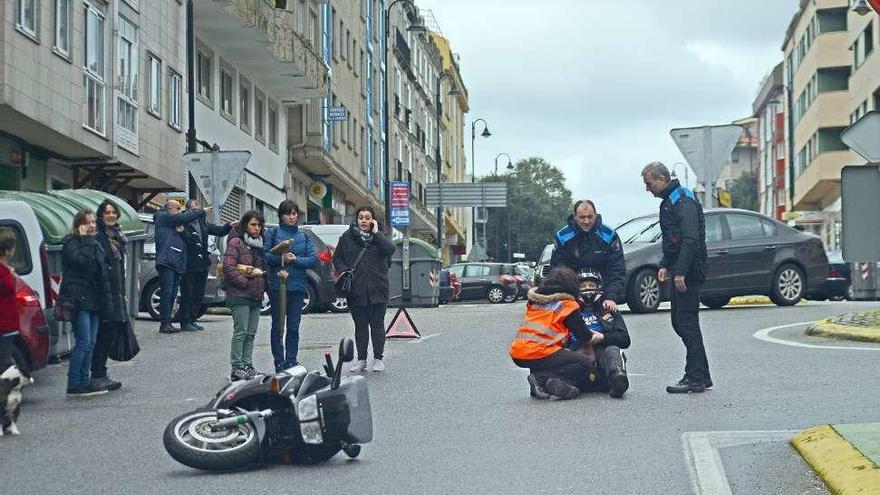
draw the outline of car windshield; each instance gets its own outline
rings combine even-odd
[[[322,240],[327,246],[335,248],[338,242],[341,237],[349,227],[346,225],[304,225],[302,226],[305,230],[309,230]]]
[[[637,242],[654,242],[660,233],[659,217],[654,216],[642,217],[633,219],[617,227],[616,231],[622,242],[626,244]]]
[[[829,263],[843,263],[845,262],[843,258],[842,251],[838,250],[833,250],[831,251],[827,251],[827,257]]]
[[[545,264],[549,263],[553,252],[554,246],[553,244],[548,244],[544,249],[540,257],[540,264]]]

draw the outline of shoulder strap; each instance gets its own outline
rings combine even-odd
[[[366,245],[365,247],[363,247],[353,263],[351,270],[353,272],[355,271],[362,257],[367,249]]]

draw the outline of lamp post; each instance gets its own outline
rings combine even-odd
[[[472,183],[475,182],[475,150],[476,124],[481,121],[483,125],[483,130],[480,135],[484,138],[490,137],[491,133],[488,129],[488,124],[484,119],[478,118],[472,122],[472,129],[471,144],[472,151],[471,155],[472,165]],[[476,240],[476,208],[472,208],[472,222],[471,231],[474,240]],[[484,227],[484,234],[485,232],[485,225]]]
[[[495,160],[494,175],[498,176],[498,158],[502,156],[506,156],[508,161],[506,168],[509,172],[510,171],[514,169],[510,156],[506,153],[499,153],[495,158]]]
[[[384,12],[384,35],[383,58],[384,73],[383,78],[383,115],[384,119],[383,126],[384,133],[383,148],[384,200],[386,229],[391,233],[391,206],[390,189],[389,156],[389,147],[390,141],[388,99],[389,88],[388,73],[389,69],[388,58],[388,46],[390,35],[390,14],[393,7],[399,3],[403,2],[415,8],[412,0],[394,0]],[[421,33],[426,31],[425,26],[420,23],[410,24],[407,30],[412,32]]]
[[[506,248],[507,260],[509,263],[511,259],[510,230],[510,217],[509,208],[505,208],[506,221],[507,227],[507,239]],[[495,163],[494,174],[497,178],[498,172],[498,160],[501,156],[505,156],[508,162],[506,168],[509,171],[515,170],[514,169],[510,155],[502,152],[495,156]],[[505,176],[505,183],[509,185],[509,181],[507,176]],[[486,244],[485,231],[484,227],[484,244]]]

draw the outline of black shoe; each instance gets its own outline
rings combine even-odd
[[[159,333],[167,334],[171,334],[180,332],[179,328],[175,327],[170,323],[162,323],[159,329]]]
[[[107,394],[109,392],[105,389],[97,389],[91,385],[71,388],[67,388],[67,397],[89,397],[99,395]]]
[[[707,389],[711,388],[713,385],[711,378],[705,378],[704,381],[704,388]]]
[[[529,374],[527,378],[530,388],[530,396],[537,399],[549,399],[550,395],[538,382],[537,378],[533,375]]]
[[[563,379],[554,377],[547,380],[544,389],[553,397],[564,400],[571,399],[579,395],[580,391],[577,387],[569,383]]]
[[[248,379],[252,379],[258,376],[263,376],[266,374],[256,370],[252,365],[249,365],[244,368],[244,370],[248,375]]]
[[[625,371],[614,371],[609,377],[609,382],[611,386],[609,395],[613,398],[621,398],[628,389],[629,384],[627,375]]]
[[[100,377],[91,379],[91,384],[92,388],[99,390],[103,390],[112,391],[121,388],[121,382],[112,380],[107,377]]]
[[[701,393],[705,391],[705,386],[702,380],[696,380],[688,377],[683,377],[678,383],[666,387],[666,391],[669,393]]]
[[[252,378],[246,369],[233,369],[230,377],[230,381],[247,380]]]

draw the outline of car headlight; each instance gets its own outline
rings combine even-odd
[[[318,419],[318,408],[316,395],[312,395],[298,402],[297,407],[298,417],[301,422]]]
[[[301,431],[304,442],[308,444],[319,444],[323,442],[321,426],[319,421],[311,421],[313,422],[301,423]]]

